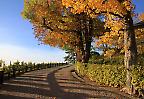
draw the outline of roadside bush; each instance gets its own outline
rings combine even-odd
[[[133,66],[132,70],[132,74],[133,78],[132,79],[132,83],[135,87],[137,89],[144,89],[144,66],[143,66],[135,65],[137,66]]]
[[[94,81],[98,84],[103,85],[107,85],[116,87],[120,86],[124,86],[126,81],[126,70],[124,66],[120,65],[107,65],[93,64],[89,64],[88,67],[87,72],[87,76],[90,80]]]
[[[81,76],[85,76],[89,78],[91,80],[95,82],[100,85],[105,85],[115,87],[122,87],[126,86],[126,67],[125,69],[124,65],[113,65],[97,64],[87,64],[77,63],[76,65],[76,69],[79,75]],[[136,65],[138,66],[133,66],[132,69],[131,73],[132,77],[132,83],[136,89],[144,89],[144,66],[140,66]]]
[[[138,60],[138,65],[140,65],[144,66],[144,54],[140,54],[139,56],[138,54],[138,59],[137,62]]]
[[[75,69],[77,72],[79,76],[85,76],[87,72],[87,64],[82,63],[78,62],[75,64]]]
[[[115,65],[123,65],[124,63],[124,56],[122,55],[118,55],[120,56],[115,56],[110,58],[108,57],[101,56],[97,57],[92,57],[92,60],[91,58],[89,63],[94,64],[103,64],[110,65],[108,64],[112,65],[110,64]]]
[[[0,70],[4,71],[4,73],[8,73],[11,72],[10,68],[5,66]]]
[[[120,56],[116,56],[109,58],[105,58],[104,60],[104,64],[119,65],[123,65],[124,63],[124,56],[120,55],[122,56],[118,55]]]

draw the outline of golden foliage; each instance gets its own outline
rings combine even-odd
[[[144,21],[144,13],[143,13],[139,15],[139,19],[142,21]]]
[[[102,12],[104,12],[118,14],[121,16],[125,15],[128,12],[126,11],[130,11],[134,9],[134,5],[133,5],[131,0],[121,0],[123,1],[119,0],[62,0],[62,4],[67,7],[70,7],[72,12],[75,13],[79,13],[84,12],[90,15],[91,13],[92,15],[92,12],[99,14]]]
[[[76,17],[78,16],[71,15],[71,12],[63,6],[62,5],[62,1],[60,0],[25,0],[24,3],[24,9],[22,13],[23,17],[27,19],[32,23],[34,31],[35,37],[44,44],[47,44],[51,46],[63,48],[68,47],[75,50],[79,50],[79,43],[80,45],[79,37],[78,33],[74,31],[80,31],[81,24],[79,18]]]

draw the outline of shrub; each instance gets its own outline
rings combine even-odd
[[[137,62],[138,60],[138,65],[140,65],[144,66],[144,53],[140,55],[138,55],[138,59]]]
[[[144,66],[143,66],[135,65],[137,66],[133,66],[132,71],[132,75],[133,79],[132,77],[132,83],[136,88],[137,89],[144,89]]]
[[[4,71],[4,73],[9,73],[11,71],[9,67],[5,66],[0,70]]]
[[[124,56],[120,55],[122,56],[116,56],[109,58],[105,58],[104,60],[104,64],[119,65],[123,65],[124,63]]]
[[[79,75],[80,76],[85,76],[87,72],[87,64],[82,63],[78,62],[75,64],[75,69]]]
[[[115,65],[113,64],[118,65],[123,65],[124,63],[124,56],[122,55],[118,55],[120,56],[114,56],[110,58],[102,56],[96,57],[94,57],[90,58],[90,59],[89,63],[94,64],[105,64],[110,65],[108,64],[112,65],[110,64]]]
[[[105,85],[117,87],[122,87],[126,86],[126,67],[125,69],[124,65],[113,65],[97,64],[83,64],[79,62],[76,65],[76,69],[77,73],[81,76],[85,76],[89,78],[90,80],[94,81],[98,84],[101,85]],[[138,66],[133,66],[132,69],[131,73],[132,75],[132,83],[135,87],[137,89],[144,89],[144,66],[140,66],[136,65]]]
[[[126,81],[126,70],[124,66],[122,65],[107,65],[93,64],[94,65],[90,64],[88,66],[87,73],[87,77],[93,81],[94,81],[98,84],[103,85],[116,86],[114,87],[120,86],[124,86]]]
[[[122,65],[113,65],[97,64],[83,64],[78,62],[76,65],[76,69],[79,75],[81,76],[85,76],[89,78],[90,80],[94,81],[98,84],[101,85],[105,85],[117,87],[122,87],[126,86],[126,68]],[[131,71],[132,79],[132,83],[136,89],[144,89],[144,66],[135,65],[137,66],[133,66]]]

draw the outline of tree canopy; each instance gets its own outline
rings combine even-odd
[[[75,14],[71,13],[70,9],[62,5],[62,1],[60,0],[49,0],[51,1],[45,0],[25,0],[24,7],[24,11],[23,9],[22,15],[24,18],[29,20],[33,25],[35,36],[44,44],[48,44],[52,46],[58,47],[63,49],[67,48],[72,49],[76,54],[78,62],[79,61],[88,62],[90,55],[91,42],[92,42],[94,37],[97,36],[94,34],[97,34],[103,31],[103,22],[98,18],[92,18],[87,15],[88,14],[83,13],[79,14]]]
[[[125,66],[127,69],[127,85],[130,90],[131,94],[133,87],[131,83],[131,75],[130,73],[132,66],[137,64],[137,51],[140,53],[143,51],[143,45],[141,44],[143,41],[143,31],[144,23],[143,25],[144,18],[144,14],[138,15],[140,23],[134,24],[134,18],[138,14],[134,12],[135,5],[133,4],[132,0],[24,0],[24,9],[22,15],[24,18],[29,20],[33,25],[35,33],[35,37],[39,40],[44,44],[47,44],[64,49],[70,49],[76,53],[76,60],[84,63],[88,63],[90,56],[90,51],[92,44],[92,42],[97,41],[97,46],[105,45],[112,48],[115,47],[119,53],[122,49],[125,54]],[[108,56],[112,55],[113,49],[108,52]],[[138,51],[137,48],[142,49]]]

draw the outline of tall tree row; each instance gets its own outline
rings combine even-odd
[[[90,55],[91,44],[93,41],[94,36],[95,38],[95,32],[96,30],[100,32],[102,31],[103,25],[103,24],[99,18],[93,18],[89,17],[86,13],[74,14],[70,11],[72,9],[66,7],[62,5],[62,1],[60,0],[25,0],[24,3],[24,9],[22,13],[22,16],[26,19],[27,19],[32,23],[34,31],[35,37],[44,44],[47,44],[51,46],[58,47],[62,49],[69,49],[73,50],[76,54],[76,57],[77,61],[85,63],[87,63],[89,59]]]
[[[131,78],[130,73],[132,65],[136,65],[137,61],[137,48],[135,35],[133,19],[134,14],[135,14],[133,10],[134,10],[134,5],[132,2],[132,0],[75,0],[61,0],[63,1],[63,5],[67,6],[65,7],[70,7],[72,12],[76,14],[77,13],[87,12],[85,13],[92,15],[90,16],[96,15],[100,15],[100,14],[105,16],[106,22],[108,22],[106,25],[106,27],[110,28],[110,32],[115,33],[117,33],[117,35],[120,35],[118,34],[122,29],[123,30],[124,40],[125,60],[125,65],[127,69],[127,87],[128,87],[130,92],[132,92],[133,87],[131,83]],[[120,25],[114,26],[114,28],[112,24],[116,21],[120,21]],[[119,26],[122,26],[120,29]]]
[[[35,33],[36,38],[42,42],[43,44],[47,44],[64,49],[68,49],[73,50],[76,54],[76,60],[83,63],[88,63],[90,57],[90,53],[91,45],[95,38],[95,37],[99,37],[97,38],[98,40],[97,45],[115,46],[117,48],[117,52],[124,48],[125,55],[124,62],[125,66],[127,69],[127,84],[128,90],[131,94],[132,93],[133,85],[132,87],[131,80],[131,75],[130,73],[132,66],[137,64],[137,48],[135,30],[134,22],[133,18],[136,14],[134,13],[134,9],[135,7],[132,1],[133,0],[24,0],[24,9],[22,13],[22,16],[33,24],[33,26]],[[140,17],[141,21],[142,20],[144,19],[143,13]]]

